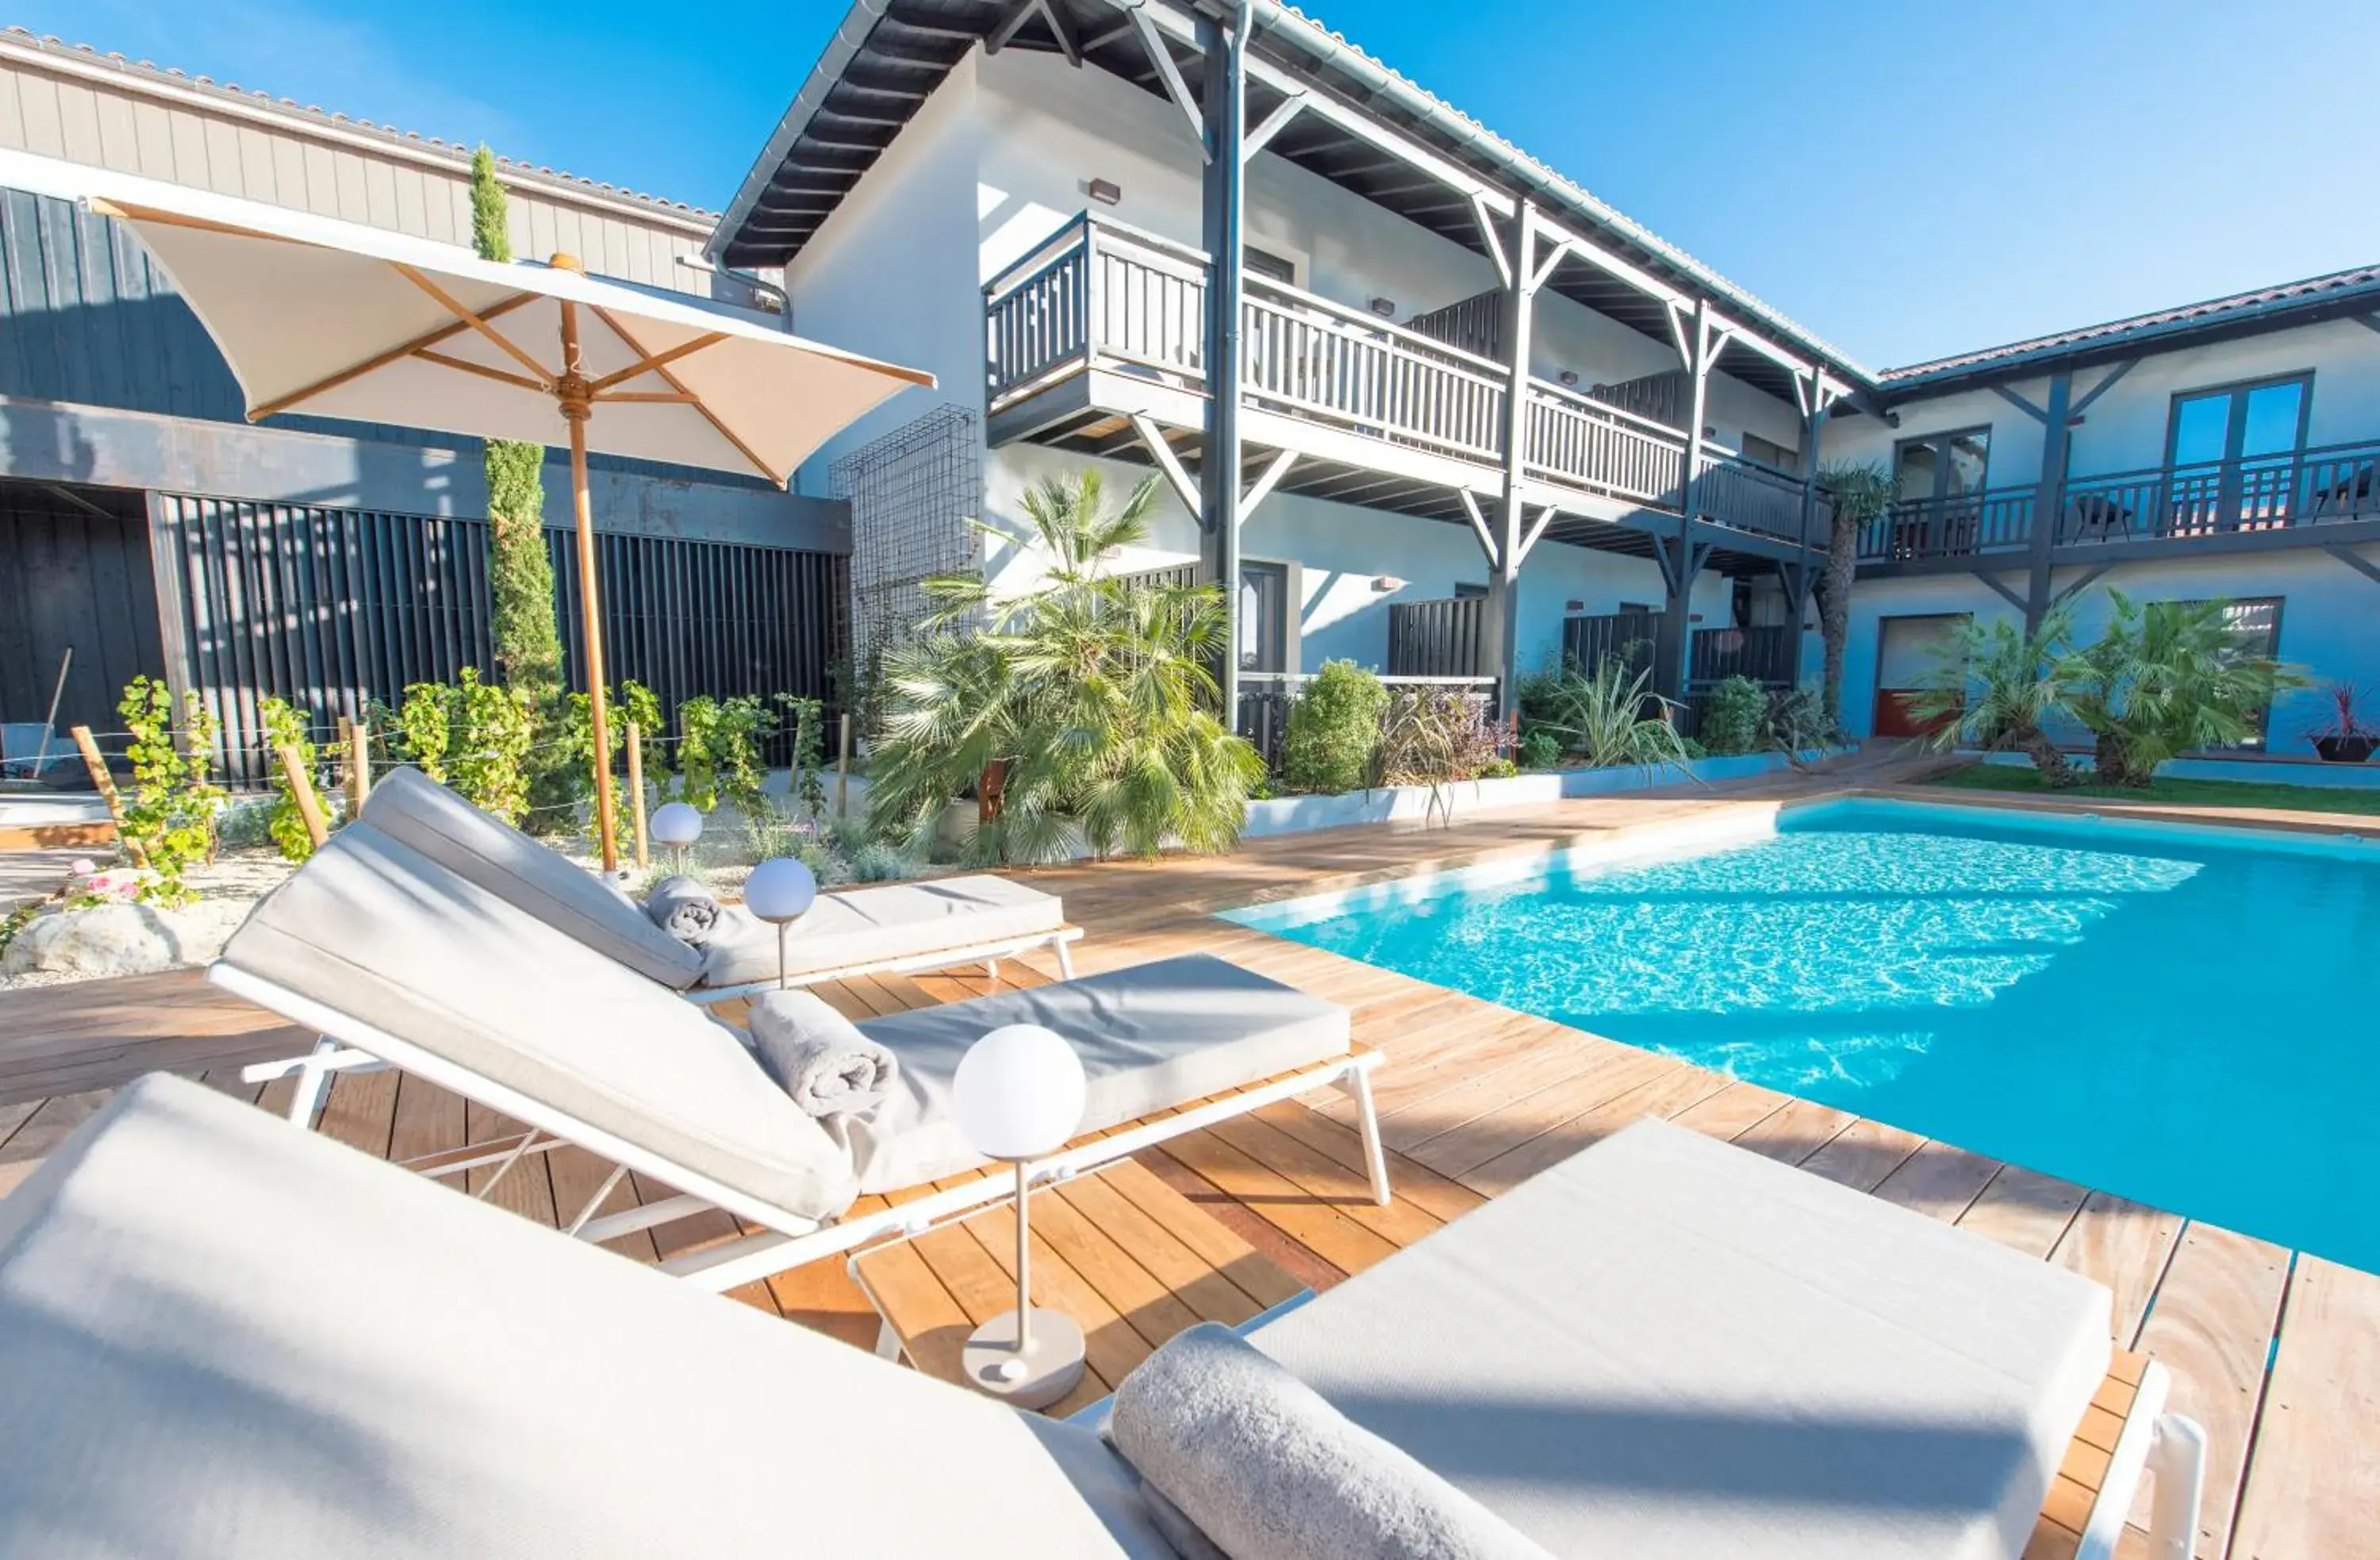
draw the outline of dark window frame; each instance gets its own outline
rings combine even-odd
[[[1947,445],[1957,440],[1980,435],[1984,447],[1985,464],[1976,485],[1977,494],[1988,490],[1994,424],[1988,423],[1945,429],[1895,440],[1893,446],[1891,474],[1896,503],[1945,503],[1949,497],[1948,489],[1952,462],[1944,458],[1936,468],[1933,493],[1921,498],[1903,498],[1900,496],[1902,464],[1905,450],[1917,445]]]
[[[2219,382],[2176,390],[2169,397],[2163,462],[2168,469],[2178,467],[2179,414],[2184,402],[2223,395],[2232,401],[2227,430],[2224,453],[2216,463],[2229,465],[2247,459],[2277,459],[2301,456],[2308,446],[2316,371],[2311,367],[2301,370]],[[2248,396],[2255,390],[2291,384],[2301,386],[2294,444],[2290,451],[2247,457],[2241,453],[2246,429]]]

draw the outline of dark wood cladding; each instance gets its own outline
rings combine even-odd
[[[222,760],[233,784],[257,784],[266,773],[256,701],[273,693],[310,712],[322,736],[375,698],[394,705],[411,682],[454,680],[465,666],[493,670],[486,524],[480,520],[162,494],[152,496],[155,545],[165,549],[179,583],[186,677],[224,727]],[[744,544],[607,533],[598,539],[606,643],[613,676],[645,682],[669,709],[696,694],[831,696],[830,668],[844,652],[847,561],[836,555]],[[571,686],[584,689],[579,599],[569,532],[549,530]]]
[[[147,542],[147,522],[138,494],[0,481],[0,721],[39,723],[47,717],[64,651],[74,651],[57,715],[59,733],[79,723],[105,732],[122,724],[115,712],[123,686],[138,675],[163,675],[164,664]]]
[[[1454,597],[1390,603],[1389,615],[1389,674],[1394,676],[1470,676],[1479,674],[1483,597]]]

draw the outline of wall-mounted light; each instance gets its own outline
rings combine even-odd
[[[1565,611],[1572,614],[1584,612],[1585,604],[1584,601],[1573,599],[1565,602]]]
[[[1397,305],[1393,299],[1384,297],[1373,297],[1368,301],[1369,310],[1378,316],[1387,319],[1393,319],[1397,311]]]
[[[1107,179],[1094,178],[1086,185],[1086,192],[1092,201],[1111,207],[1120,203],[1122,192],[1119,185]]]
[[[1559,382],[1566,387],[1576,387],[1580,382],[1580,376],[1575,371],[1564,369],[1558,375]]]
[[[1387,593],[1399,591],[1406,587],[1408,581],[1401,578],[1390,575],[1382,575],[1374,578],[1371,582],[1371,588],[1375,592]]]

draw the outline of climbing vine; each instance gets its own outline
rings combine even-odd
[[[134,783],[124,801],[125,842],[144,856],[152,874],[138,892],[142,902],[168,906],[187,905],[198,896],[183,881],[187,868],[212,859],[216,845],[215,823],[226,793],[212,780],[212,759],[219,727],[194,692],[186,698],[181,726],[177,733],[172,693],[164,682],[142,676],[129,683],[117,708],[129,737],[127,751]]]

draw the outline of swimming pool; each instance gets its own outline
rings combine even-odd
[[[1488,867],[1232,913],[1240,922],[2168,1210],[2380,1272],[2380,1158],[2374,1152],[2380,1084],[2380,843],[1861,800],[1789,810],[1764,838],[1665,859],[1597,860],[1579,851],[1526,868]]]

